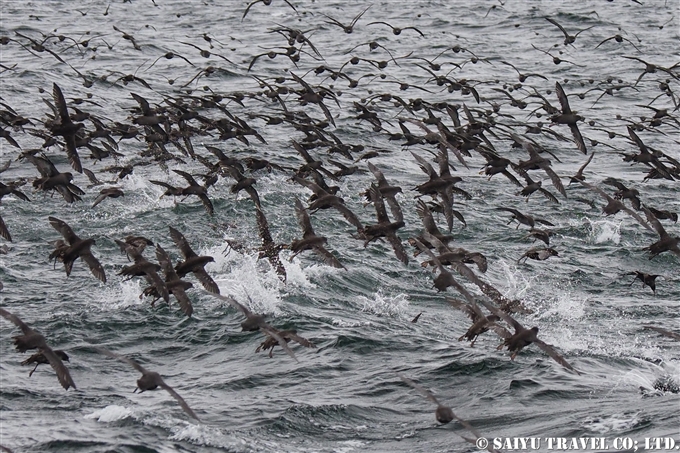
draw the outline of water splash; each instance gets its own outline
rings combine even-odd
[[[357,298],[359,302],[363,304],[361,311],[371,313],[380,316],[399,317],[405,314],[409,305],[408,295],[401,293],[392,296],[384,294],[382,289],[378,289],[378,291],[370,298],[364,296],[360,296]]]
[[[115,405],[110,405],[105,407],[90,414],[84,416],[85,419],[95,419],[100,422],[108,423],[116,421],[125,419],[133,415],[133,411],[127,407]]]
[[[595,220],[585,219],[589,222],[590,230],[589,240],[597,244],[600,244],[610,242],[616,245],[620,244],[621,236],[621,226],[624,221],[614,222],[607,220]]]

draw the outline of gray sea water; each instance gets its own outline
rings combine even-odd
[[[0,321],[0,444],[18,452],[388,452],[479,451],[460,436],[471,436],[459,423],[437,424],[433,405],[399,379],[396,371],[420,383],[488,438],[539,437],[604,437],[613,452],[615,439],[631,439],[642,452],[647,438],[672,437],[680,444],[680,395],[652,389],[657,379],[680,379],[680,343],[643,329],[644,324],[679,331],[680,260],[667,252],[651,260],[644,248],[659,239],[626,214],[602,216],[603,199],[577,184],[567,187],[568,199],[557,194],[546,175],[532,171],[561,201],[557,205],[536,194],[526,201],[505,177],[478,174],[486,160],[473,151],[466,168],[450,156],[470,200],[455,198],[468,226],[454,223],[454,245],[485,254],[490,267],[482,277],[507,297],[521,299],[533,313],[516,315],[525,326],[539,326],[541,339],[554,346],[582,375],[564,369],[533,345],[511,360],[491,331],[471,346],[458,340],[470,322],[431,287],[434,275],[413,258],[407,266],[397,260],[388,242],[364,245],[350,235],[354,229],[334,210],[312,214],[312,223],[347,270],[329,268],[308,252],[289,261],[290,251],[281,252],[288,278],[284,284],[266,260],[258,260],[259,238],[251,199],[229,192],[233,181],[225,176],[209,192],[216,214],[210,218],[198,200],[167,197],[150,179],[183,184],[172,168],[201,174],[206,168],[195,160],[135,167],[134,173],[115,183],[126,195],[90,208],[100,189],[76,172],[74,182],[86,191],[83,202],[71,203],[23,185],[31,203],[6,195],[0,212],[14,239],[0,258],[1,306],[43,333],[53,348],[66,350],[77,391],[61,389],[52,369],[43,364],[30,379],[10,339],[19,329]],[[24,150],[41,147],[43,140],[27,133],[47,120],[53,83],[60,85],[68,103],[101,118],[131,124],[132,92],[161,105],[164,97],[223,95],[222,105],[258,131],[267,144],[249,136],[249,144],[205,134],[191,137],[196,153],[214,160],[202,144],[216,146],[235,158],[262,157],[289,168],[303,164],[291,142],[305,137],[287,124],[270,125],[262,115],[280,116],[281,105],[266,99],[253,75],[271,81],[294,74],[336,92],[338,103],[325,99],[336,125],[328,128],[345,143],[381,151],[371,162],[404,191],[399,196],[407,226],[398,232],[411,256],[406,240],[422,231],[413,187],[427,180],[409,150],[430,160],[434,145],[402,147],[404,140],[389,141],[388,133],[399,132],[398,117],[426,118],[373,98],[384,131],[358,119],[352,104],[383,93],[490,110],[500,104],[495,120],[524,135],[524,123],[550,122],[530,114],[539,100],[526,97],[536,89],[556,106],[555,81],[562,83],[573,108],[587,119],[579,125],[594,159],[585,172],[588,181],[614,193],[600,181],[612,176],[639,190],[643,203],[679,212],[679,182],[644,178],[649,168],[624,162],[619,152],[636,153],[625,126],[654,114],[646,105],[674,110],[673,99],[659,91],[664,80],[675,93],[680,87],[677,78],[661,71],[638,78],[646,66],[628,55],[668,68],[680,61],[678,1],[479,1],[292,1],[297,13],[282,0],[254,4],[243,21],[244,1],[37,2],[4,0],[0,18],[0,36],[10,38],[0,48],[2,102],[33,122],[24,129],[4,126]],[[206,268],[221,288],[278,328],[293,328],[317,345],[316,350],[293,346],[299,364],[277,348],[273,358],[255,351],[264,335],[241,331],[242,314],[196,287],[188,292],[196,311],[187,319],[176,306],[139,299],[144,283],[116,275],[128,262],[112,241],[131,234],[147,236],[179,259],[167,226],[178,228],[198,253],[215,257]],[[291,171],[256,171],[253,176],[276,243],[288,243],[302,235],[293,210],[295,196],[306,201],[311,192],[290,181]],[[100,284],[79,259],[70,277],[47,261],[58,233],[48,224],[48,215],[67,221],[78,235],[97,239],[93,251],[105,268],[109,281]],[[560,254],[547,261],[516,262],[532,244],[498,207],[512,207],[555,223],[551,244]],[[128,366],[97,353],[94,346],[106,347],[162,374],[202,419],[200,424],[188,417],[165,391],[132,393],[139,374]],[[375,209],[361,197],[374,178],[365,171],[340,179],[340,195],[365,224],[375,222]],[[533,137],[554,154],[553,168],[562,178],[572,175],[587,159],[573,143],[545,134]],[[283,26],[303,30],[324,60],[305,45],[297,68],[286,56],[260,57],[248,71],[253,56],[273,50],[284,53],[288,38],[273,30]],[[678,124],[671,121],[638,135],[648,145],[680,160]],[[38,177],[36,169],[0,138],[0,163],[13,160],[1,182]],[[437,56],[441,74],[475,87],[483,101],[436,85],[422,66]],[[501,60],[546,78],[530,77],[513,95],[531,104],[521,111],[499,89],[518,84],[517,73]],[[119,164],[138,163],[146,145],[142,139],[121,140]],[[321,65],[337,70],[353,56],[365,59],[343,69],[359,86],[310,71]],[[96,162],[80,147],[81,161],[104,182],[116,178],[102,169],[116,164],[112,158]],[[321,108],[284,95],[288,109],[324,120]],[[516,162],[527,159],[526,152],[489,135],[499,154]],[[659,275],[656,294],[625,273],[637,270]],[[32,48],[17,32],[41,42],[44,35],[64,35],[43,44],[66,62]],[[350,35],[329,23],[328,15],[346,24],[370,4]],[[552,17],[572,34],[591,26],[571,46],[545,16]],[[44,151],[62,172],[70,165],[58,145]],[[315,148],[315,158],[352,163],[350,159]],[[394,35],[386,25],[367,25],[374,21],[418,28]],[[205,58],[186,42],[229,59]],[[669,235],[680,236],[679,225],[662,221]],[[531,45],[565,59],[559,66]],[[609,95],[591,88],[627,85]],[[218,70],[188,82],[209,64]],[[118,79],[132,73],[150,85]],[[170,50],[190,60],[159,58]],[[241,252],[227,246],[227,239],[245,245]],[[95,81],[86,88],[75,70]],[[598,43],[619,33],[626,41]],[[571,139],[567,126],[550,128]],[[134,37],[138,50],[113,25]],[[244,93],[243,106],[227,96]],[[383,70],[365,60],[388,61]],[[212,108],[207,115],[218,120],[221,112]],[[619,133],[613,140],[601,128]],[[384,46],[370,51],[370,40]]]

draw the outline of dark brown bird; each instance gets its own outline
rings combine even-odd
[[[158,273],[161,269],[160,265],[151,262],[144,258],[142,254],[144,247],[138,247],[119,240],[115,240],[116,244],[123,250],[133,259],[134,264],[129,266],[124,266],[118,274],[130,278],[137,276],[144,277],[150,285],[154,287],[155,293],[164,299],[166,303],[169,302],[169,292],[165,283],[160,277]],[[145,289],[143,294],[148,293]]]
[[[124,196],[124,192],[120,188],[116,187],[108,187],[110,188],[105,188],[100,191],[100,195],[96,198],[91,208],[93,208],[107,198],[118,198]]]
[[[368,168],[375,177],[377,181],[377,186],[382,196],[387,202],[395,222],[403,221],[403,214],[401,208],[396,199],[396,194],[402,192],[402,188],[397,186],[390,185],[387,181],[383,173],[376,166],[369,162],[367,162]],[[370,191],[366,191],[366,197],[368,201],[372,201]]]
[[[95,244],[95,240],[90,238],[88,239],[80,239],[73,231],[70,226],[63,221],[53,217],[48,217],[50,223],[64,238],[68,242],[68,247],[64,249],[59,258],[64,262],[65,271],[67,276],[71,274],[72,266],[76,259],[80,257],[89,267],[93,275],[105,284],[106,280],[105,272],[101,264],[94,256],[91,251],[91,246]]]
[[[342,199],[322,187],[318,184],[307,180],[298,176],[293,176],[293,179],[300,184],[308,188],[314,192],[314,199],[308,208],[309,212],[312,214],[319,210],[333,208],[340,212],[347,221],[356,227],[359,236],[363,236],[364,226],[358,218],[350,209],[346,207]]]
[[[4,185],[6,184],[0,182],[0,202],[4,196],[10,194],[14,195],[20,199],[26,201],[30,202],[30,200],[24,193],[17,189],[22,183],[11,183],[8,185]]]
[[[649,211],[659,220],[665,219],[670,220],[676,223],[678,222],[678,214],[674,212],[667,210],[659,210],[648,206]]]
[[[659,221],[649,209],[645,207],[642,207],[646,215],[647,219],[659,236],[659,240],[645,249],[650,251],[650,260],[656,256],[664,252],[669,251],[680,257],[680,237],[672,237],[667,233]]]
[[[237,194],[242,190],[246,191],[257,208],[261,208],[259,195],[253,186],[256,182],[255,178],[249,177],[245,177],[239,169],[235,166],[227,166],[227,168],[230,174],[237,182],[230,189],[232,193]]]
[[[640,51],[640,50],[633,42],[617,33],[616,35],[610,37],[605,39],[598,44],[595,48],[596,49],[600,47],[603,44],[613,39],[614,40],[618,43],[622,43],[624,41],[628,42],[636,48],[636,50]]]
[[[287,278],[287,274],[279,255],[280,251],[285,248],[285,244],[276,244],[274,241],[270,231],[267,219],[262,210],[256,207],[256,220],[258,227],[258,232],[260,236],[262,245],[261,244],[260,250],[259,259],[267,258],[271,266],[276,272],[280,279],[285,282]]]
[[[625,274],[628,275],[635,275],[635,279],[631,282],[630,287],[635,283],[635,281],[639,280],[643,283],[643,287],[648,286],[652,289],[654,294],[656,294],[656,281],[655,283],[656,278],[662,276],[660,275],[650,274],[639,271],[633,271]]]
[[[0,215],[0,236],[4,238],[6,240],[10,242],[12,242],[11,234],[10,233],[4,221]]]
[[[249,11],[251,7],[258,3],[262,2],[265,6],[270,6],[272,2],[272,0],[255,0],[248,5],[242,17],[242,21],[244,20]],[[284,0],[287,5],[290,6],[297,14],[297,10],[288,0]]]
[[[552,24],[558,27],[565,37],[564,41],[564,45],[568,45],[574,43],[579,34],[594,27],[594,25],[586,28],[580,31],[575,35],[571,35],[558,23],[553,19],[549,17],[546,17],[546,20]]]
[[[100,348],[96,348],[100,353],[107,356],[129,364],[136,370],[142,374],[142,377],[137,380],[137,387],[134,392],[138,390],[142,393],[148,390],[153,390],[160,387],[168,392],[172,397],[176,399],[184,411],[191,417],[200,421],[196,414],[188,405],[182,397],[172,388],[166,384],[160,374],[156,372],[147,370],[135,361],[126,357],[114,353],[108,350]]]
[[[575,372],[580,375],[580,373],[571,366],[561,355],[556,352],[552,346],[537,338],[538,327],[534,327],[530,329],[526,329],[518,322],[508,314],[500,310],[492,304],[482,299],[481,302],[487,309],[514,328],[514,335],[504,328],[498,325],[494,325],[494,329],[498,335],[506,340],[498,347],[499,350],[506,346],[508,351],[512,352],[510,360],[514,360],[518,353],[525,347],[533,343],[535,344],[557,362],[564,367]]]
[[[306,250],[312,250],[323,259],[326,264],[338,268],[345,268],[333,254],[323,247],[328,240],[324,237],[316,235],[312,226],[310,218],[306,210],[299,199],[295,198],[295,210],[298,222],[303,231],[303,238],[299,240],[293,240],[290,246],[293,255],[289,258],[291,260],[300,253]]]
[[[593,158],[596,152],[592,152],[588,159],[586,161],[573,176],[570,177],[570,181],[569,184],[576,182],[584,181],[586,178],[583,173],[586,167],[589,165]]]
[[[529,170],[543,170],[549,177],[553,185],[565,198],[567,197],[566,192],[560,178],[552,169],[550,160],[539,155],[541,149],[537,144],[518,135],[511,132],[511,136],[514,141],[522,146],[530,155],[530,159],[525,161],[520,161],[517,166],[517,170],[523,177]]]
[[[512,208],[500,207],[502,208],[496,208],[496,210],[506,211],[512,213],[511,219],[508,225],[515,219],[518,223],[517,228],[519,228],[520,223],[530,227],[530,229],[533,229],[537,223],[543,224],[549,226],[555,226],[555,225],[543,219],[524,214],[517,210]]]
[[[524,253],[522,257],[516,262],[519,263],[523,260],[526,262],[527,259],[540,260],[546,260],[553,256],[559,256],[558,252],[552,248],[548,247],[546,248],[532,248]]]
[[[470,423],[456,415],[451,408],[440,403],[436,397],[432,393],[410,379],[407,378],[398,373],[396,373],[400,378],[404,382],[416,390],[425,398],[437,405],[437,408],[435,412],[435,418],[439,423],[446,424],[454,420],[458,421],[463,427],[472,433],[475,439],[470,439],[463,437],[464,440],[473,444],[477,443],[475,440],[483,437]],[[490,453],[498,453],[489,443],[486,448]]]
[[[531,179],[527,172],[523,175],[527,185],[519,192],[515,195],[521,195],[525,197],[527,202],[528,202],[530,196],[535,192],[539,192],[543,195],[550,201],[554,203],[559,203],[559,200],[551,193],[547,190],[542,187],[542,181],[535,181]]]
[[[292,340],[305,347],[312,348],[316,348],[316,346],[308,340],[298,335],[296,329],[291,330],[277,331],[280,337],[287,342]],[[256,352],[265,351],[269,350],[269,357],[272,358],[274,349],[280,343],[276,339],[269,335],[268,335],[266,340],[264,341],[257,347]]]
[[[404,220],[391,222],[388,216],[380,189],[374,183],[369,190],[376,212],[378,223],[374,225],[368,225],[364,227],[364,231],[365,237],[364,246],[384,236],[392,246],[397,257],[401,261],[405,264],[408,264],[408,257],[403,247],[401,240],[396,234],[397,230],[405,226]]]
[[[211,201],[207,195],[207,186],[203,186],[197,183],[193,176],[186,172],[179,170],[172,170],[176,173],[184,178],[188,183],[190,185],[182,189],[182,195],[186,197],[190,195],[194,195],[198,196],[205,208],[209,215],[214,215],[214,209]]]
[[[73,176],[70,172],[60,173],[49,159],[45,156],[39,157],[28,154],[23,156],[30,162],[35,165],[42,177],[34,180],[33,185],[36,189],[47,191],[52,190],[56,190],[62,195],[66,202],[71,203],[81,200],[80,195],[86,194],[83,190],[71,183]]]
[[[445,267],[443,265],[439,258],[435,256],[433,252],[421,242],[417,239],[413,239],[414,244],[423,252],[429,256],[430,260],[422,264],[430,264],[439,270],[439,274],[433,281],[433,285],[439,292],[446,291],[448,287],[453,287],[459,291],[464,292],[465,290],[453,276],[453,274]],[[460,263],[454,263],[454,265],[458,265]]]
[[[637,189],[631,188],[626,187],[625,185],[614,178],[610,177],[603,180],[601,183],[615,186],[619,190],[614,193],[614,198],[620,200],[628,199],[636,210],[641,210],[641,201],[639,197],[640,193]]]
[[[416,205],[416,210],[422,221],[425,231],[435,237],[445,245],[455,238],[451,235],[446,235],[442,233],[437,226],[430,210],[426,203],[419,199]],[[415,238],[429,248],[433,248],[434,246],[424,239],[423,235],[422,235]],[[415,247],[415,242],[409,239],[409,243]],[[414,252],[414,256],[418,256],[419,251]]]
[[[21,363],[22,367],[24,365],[34,364],[35,362],[35,367],[28,373],[30,378],[40,364],[48,364],[50,363],[44,353],[39,352],[32,355]],[[54,354],[58,356],[62,361],[68,362],[70,361],[68,355],[64,351],[60,350],[53,350]]]
[[[568,125],[571,131],[577,146],[579,150],[586,154],[587,154],[587,149],[585,143],[578,127],[577,123],[585,119],[571,110],[567,96],[559,82],[556,82],[555,91],[562,109],[561,113],[551,116],[550,118],[553,123]]]
[[[249,332],[261,330],[264,333],[275,339],[282,348],[293,358],[298,361],[293,352],[289,347],[286,340],[284,340],[279,331],[266,323],[264,315],[254,314],[246,307],[237,301],[231,296],[225,296],[217,294],[211,294],[214,296],[222,300],[227,302],[242,313],[247,319],[241,323],[242,330]]]
[[[366,25],[380,24],[385,25],[391,28],[394,35],[400,35],[403,31],[411,29],[417,32],[421,37],[425,36],[420,30],[415,27],[411,26],[403,27],[395,27],[386,22],[382,21],[377,21],[369,23]]]
[[[57,110],[59,114],[60,122],[51,126],[51,131],[53,135],[64,137],[66,145],[66,152],[69,160],[72,166],[77,172],[82,173],[82,167],[76,147],[76,133],[85,126],[81,123],[73,123],[69,115],[65,99],[59,86],[53,82],[53,97]]]
[[[331,17],[325,14],[321,14],[325,17],[331,21],[325,23],[338,26],[347,34],[351,34],[357,22],[366,12],[372,5],[370,5],[352,19],[349,25],[346,25]]]
[[[193,284],[180,279],[173,267],[172,262],[169,256],[160,245],[156,245],[156,256],[165,274],[165,284],[169,292],[175,296],[182,310],[186,316],[191,317],[193,310],[192,304],[185,290],[193,287]],[[145,295],[152,295],[158,298],[162,297],[158,294],[156,286],[145,289]]]
[[[450,232],[452,229],[454,216],[466,226],[466,222],[461,213],[453,208],[454,198],[454,193],[461,195],[466,199],[471,200],[472,196],[464,190],[456,187],[456,184],[462,181],[462,178],[451,175],[448,154],[446,147],[440,146],[440,150],[436,157],[439,164],[439,174],[432,166],[432,165],[420,156],[412,152],[411,153],[418,163],[421,170],[429,176],[429,180],[419,185],[414,188],[422,195],[428,195],[436,199],[441,199],[441,203],[447,223]]]
[[[488,331],[494,323],[500,320],[498,316],[492,314],[487,316],[485,316],[477,304],[469,304],[457,299],[447,297],[447,301],[454,307],[462,311],[470,318],[473,323],[471,327],[467,330],[465,334],[459,337],[458,341],[466,340],[471,342],[470,346],[473,347],[478,336]]]
[[[180,278],[192,272],[206,290],[212,293],[219,294],[220,292],[218,286],[205,270],[204,267],[208,262],[214,262],[214,258],[210,256],[199,256],[192,250],[185,237],[177,230],[170,226],[170,235],[184,257],[185,261],[179,263],[175,266],[175,270]]]
[[[23,335],[14,337],[14,343],[18,351],[23,352],[32,349],[38,349],[44,356],[56,372],[59,381],[63,388],[67,390],[70,386],[76,389],[76,386],[72,379],[68,370],[58,355],[47,344],[45,338],[38,332],[31,328],[15,315],[0,307],[0,315],[9,321],[13,323],[22,330]]]
[[[602,208],[602,212],[608,215],[613,215],[623,210],[634,218],[643,226],[652,232],[654,230],[639,214],[625,206],[622,202],[611,197],[598,187],[587,183],[584,181],[580,181],[581,184],[605,198],[609,202]]]

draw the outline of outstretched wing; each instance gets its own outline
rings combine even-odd
[[[161,381],[158,386],[164,389],[172,396],[176,399],[184,411],[190,416],[195,419],[200,421],[200,420],[192,409],[188,405],[182,397],[161,379]]]

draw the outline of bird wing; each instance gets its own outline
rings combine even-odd
[[[295,355],[288,345],[286,341],[280,336],[277,330],[265,323],[260,324],[260,329],[275,339],[282,348],[294,359],[299,362]]]
[[[560,83],[556,81],[556,87],[555,85],[556,94],[560,103],[562,108],[562,112],[565,114],[571,113],[571,111],[566,93],[564,91]]]
[[[181,170],[176,170],[175,168],[174,172],[179,175],[183,177],[189,184],[193,186],[197,186],[199,185],[192,175],[188,173]]]
[[[563,196],[567,197],[565,188],[564,187],[559,176],[553,171],[549,164],[548,160],[539,163],[540,168],[544,170],[545,172],[550,178],[553,185]]]
[[[25,158],[35,166],[39,172],[43,177],[51,177],[60,173],[49,159],[42,157],[37,157],[26,153]]]
[[[176,245],[180,250],[185,259],[197,256],[195,252],[191,248],[189,244],[183,234],[178,231],[171,226],[169,226],[170,235]]]
[[[80,258],[88,265],[93,275],[101,281],[105,283],[106,281],[106,277],[104,269],[98,259],[89,251],[85,251],[80,254]]]
[[[76,389],[76,386],[70,374],[68,368],[64,364],[60,358],[54,352],[49,346],[45,345],[43,347],[39,348],[52,367],[55,371],[57,375],[59,381],[64,389],[66,390],[70,387]]]
[[[387,240],[392,246],[396,256],[401,261],[405,264],[408,264],[409,259],[407,254],[400,239],[395,233],[391,233],[386,236]]]
[[[643,211],[644,211],[648,221],[653,227],[661,238],[668,237],[668,234],[654,214],[646,207],[643,207]]]
[[[191,317],[193,310],[193,306],[191,302],[184,289],[180,285],[172,290],[173,294],[177,300],[182,310],[187,317]]]
[[[14,324],[21,329],[24,334],[26,335],[35,332],[17,316],[9,312],[2,308],[0,308],[0,315]]]
[[[61,90],[59,86],[55,83],[53,83],[53,96],[55,104],[61,120],[61,124],[63,125],[71,123],[65,99]]]
[[[441,234],[435,222],[431,212],[428,207],[426,203],[419,199],[416,206],[416,211],[421,218],[424,227],[426,231],[432,234]]]
[[[54,217],[49,216],[48,219],[50,223],[69,243],[71,245],[80,239],[76,236],[70,226],[63,221]]]
[[[289,332],[288,332],[286,336],[292,340],[305,347],[312,348],[316,348],[316,346],[311,342],[303,337],[300,336],[295,333]]]
[[[219,294],[220,292],[219,288],[215,281],[208,274],[203,268],[194,271],[193,272],[196,277],[206,290],[212,293]]]
[[[135,361],[131,359],[121,355],[115,353],[109,350],[102,348],[96,347],[95,349],[102,354],[107,356],[129,364],[138,371],[143,374],[147,374],[148,372],[147,370]]]
[[[587,154],[587,149],[583,138],[577,125],[575,124],[570,124],[569,127],[574,138],[577,146],[579,150],[585,154]]]
[[[389,185],[385,178],[383,173],[374,165],[370,162],[367,162],[367,165],[372,174],[374,175],[378,182],[379,187],[380,186],[385,186]]]
[[[334,204],[333,202],[333,207],[341,213],[348,222],[356,227],[359,232],[363,231],[364,227],[358,217],[347,207],[336,198]],[[380,200],[382,204],[382,197]],[[383,205],[383,211],[384,209],[384,203]]]
[[[647,326],[642,326],[646,329],[652,330],[657,332],[663,335],[676,340],[680,340],[680,334],[670,331],[666,329],[660,328],[659,327],[646,325]]]
[[[388,222],[390,221],[386,210],[382,195],[379,188],[374,184],[372,184],[369,190],[369,194],[372,202],[373,202],[376,212],[377,219],[379,223]]]
[[[411,153],[418,163],[418,164],[422,171],[428,175],[432,179],[438,178],[439,174],[435,170],[429,162],[428,162],[422,157],[411,151]]]
[[[419,392],[423,396],[430,401],[439,406],[440,404],[434,395],[423,387],[411,380],[398,373],[397,374],[401,380]]]
[[[580,375],[581,373],[575,369],[558,353],[555,350],[552,346],[546,343],[539,339],[537,339],[532,342],[535,344],[541,349],[558,363],[564,367],[570,370],[575,372]]]
[[[315,235],[311,222],[310,218],[306,210],[299,199],[296,196],[295,203],[295,210],[298,222],[303,231],[303,237],[311,236]]]
[[[11,242],[12,241],[10,232],[9,231],[1,216],[0,218],[0,236],[7,240]]]
[[[524,330],[523,326],[511,316],[498,308],[489,302],[481,298],[481,303],[491,312],[503,320],[514,328],[516,332]],[[509,338],[510,335],[507,337],[499,333],[500,336],[504,338]]]
[[[242,304],[237,301],[234,297],[230,296],[224,296],[218,293],[214,293],[210,292],[209,294],[214,297],[216,297],[228,303],[241,312],[245,317],[249,318],[253,316],[252,312],[246,307]]]
[[[64,137],[66,145],[66,151],[69,161],[74,169],[79,172],[82,172],[82,165],[79,156],[77,152],[76,142],[76,138],[74,134],[69,134]]]
[[[547,22],[548,21],[559,28],[562,33],[564,34],[565,38],[569,38],[569,36],[565,29],[558,23],[554,20],[552,18],[546,17]]]
[[[209,215],[213,216],[214,214],[214,208],[212,203],[208,196],[205,194],[198,194],[198,196]]]
[[[485,317],[479,308],[476,303],[472,304],[465,303],[465,302],[455,298],[447,297],[446,299],[449,304],[454,307],[464,312],[471,320],[474,323],[481,319]]]
[[[313,247],[313,251],[323,259],[324,263],[332,267],[346,269],[333,254],[321,245]]]
[[[177,392],[164,382],[161,377],[160,383],[159,381],[158,386],[162,388],[167,391],[170,395],[176,399],[184,411],[190,416],[195,419],[201,421],[194,412],[188,405],[185,401]]]

